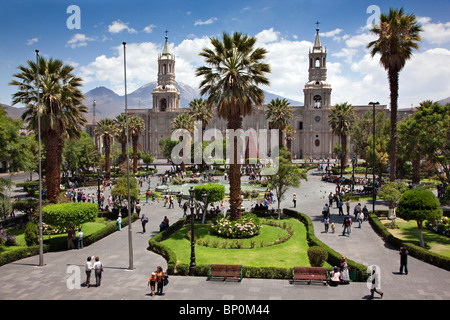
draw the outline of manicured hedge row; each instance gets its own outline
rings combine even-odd
[[[15,261],[39,254],[39,246],[30,246],[32,247],[28,247],[18,248],[12,251],[6,253],[0,254],[0,266],[11,263]],[[44,245],[43,250],[44,252],[48,252],[48,246]]]
[[[369,222],[375,231],[382,237],[384,241],[398,248],[402,247],[406,247],[410,255],[420,260],[433,265],[450,271],[450,259],[444,256],[431,252],[426,249],[416,245],[404,242],[400,239],[392,235],[389,231],[379,219],[377,215],[370,211],[369,216]],[[376,213],[387,215],[387,210],[377,210]]]
[[[175,253],[161,242],[189,222],[186,217],[181,219],[164,231],[149,239],[149,249],[163,256],[167,261],[167,270],[168,274],[189,275],[189,264],[176,264],[177,259]],[[307,240],[310,246],[317,245],[326,249],[328,254],[328,262],[332,265],[339,265],[341,259],[341,255],[321,242],[314,234],[314,230],[311,219],[307,216],[299,212],[291,210],[283,209],[284,214],[295,218],[304,223],[307,230]],[[251,267],[243,266],[243,276],[249,278],[287,279],[292,279],[292,268],[260,267]],[[357,276],[356,281],[364,281],[368,278],[367,267],[351,260],[347,259],[351,269],[356,270]],[[201,265],[197,264],[194,270],[194,276],[207,276],[210,265]]]

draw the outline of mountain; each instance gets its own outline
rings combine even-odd
[[[437,101],[439,104],[444,105],[450,103],[450,97],[447,97],[447,98]]]

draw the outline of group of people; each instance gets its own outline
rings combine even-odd
[[[96,281],[95,286],[97,287],[101,286],[102,274],[104,270],[103,265],[98,256],[88,256],[87,259],[85,266],[86,280],[85,285],[88,289],[91,285],[90,280],[92,271],[94,271],[95,279]]]
[[[163,295],[163,287],[167,285],[168,283],[168,278],[169,278],[166,272],[164,272],[161,266],[158,266],[156,270],[157,271],[152,272],[151,276],[149,278],[148,282],[148,286],[150,286],[151,290],[150,296],[158,295]],[[156,294],[155,291],[155,287],[156,289]]]
[[[348,214],[344,215],[343,208],[343,203],[339,200],[338,206],[339,212],[339,216],[344,216],[343,225],[342,223],[343,230],[342,235],[350,236],[352,223],[352,219],[349,214],[350,208],[350,202],[346,201],[347,213]],[[363,221],[368,221],[368,209],[365,204],[363,208],[359,202],[354,208],[353,212],[355,219],[358,223],[358,227],[361,228]],[[327,233],[329,229],[330,223],[331,223],[332,233],[336,232],[335,231],[335,227],[334,223],[332,223],[330,219],[331,214],[330,210],[332,201],[330,200],[330,202],[324,206],[322,210],[323,220],[325,228],[325,232]],[[330,192],[330,199],[333,198],[332,197]]]

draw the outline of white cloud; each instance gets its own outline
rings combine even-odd
[[[96,38],[88,37],[84,34],[76,33],[78,34],[73,35],[71,39],[65,44],[73,49],[79,47],[87,46],[87,42],[90,41],[94,41],[95,39]]]
[[[152,33],[154,28],[156,27],[155,25],[151,24],[147,26],[142,30],[146,33]]]
[[[200,20],[196,20],[194,24],[194,26],[201,25],[208,25],[213,23],[218,20],[216,17],[213,17],[209,19],[204,21]]]
[[[423,33],[421,33],[422,38],[427,41],[433,44],[440,45],[446,43],[450,43],[450,22],[442,23],[441,22],[437,23],[431,23],[431,18],[427,17],[417,17],[418,22],[422,24]]]
[[[320,37],[330,37],[334,39],[332,40],[340,41],[341,39],[342,38],[337,36],[343,31],[343,30],[339,28],[336,29],[331,31],[319,33]]]
[[[278,39],[280,32],[274,31],[273,27],[269,29],[267,31],[267,29],[260,32],[254,36],[257,38],[259,46],[260,45],[278,41]]]
[[[35,37],[35,38],[28,39],[26,43],[28,44],[26,45],[31,45],[38,42],[39,38]]]
[[[125,30],[126,31],[129,33],[136,33],[138,32],[134,29],[128,26],[128,23],[125,23],[119,20],[115,20],[117,21],[112,22],[112,24],[108,26],[108,31],[111,33],[115,33],[113,34],[119,33]]]

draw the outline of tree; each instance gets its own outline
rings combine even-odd
[[[143,119],[139,117],[130,117],[129,122],[129,130],[132,141],[133,155],[133,173],[135,174],[137,173],[138,151],[139,147],[138,144],[138,140],[142,133],[144,132],[145,128],[145,124]]]
[[[337,104],[331,108],[331,112],[329,116],[328,122],[334,134],[340,137],[341,147],[341,177],[343,170],[347,164],[347,138],[350,133],[351,127],[355,117],[354,107],[346,102],[341,104]]]
[[[269,104],[266,107],[266,117],[270,122],[270,128],[279,130],[279,148],[283,147],[283,136],[282,132],[290,125],[290,122],[293,118],[293,110],[289,102],[285,99],[281,99],[277,98],[271,100]]]
[[[208,105],[207,101],[200,98],[198,99],[194,99],[189,103],[188,114],[190,117],[196,121],[201,121],[202,125],[202,130],[205,130],[207,125],[208,125],[212,118],[212,109],[210,105]]]
[[[99,158],[99,154],[97,149],[92,138],[86,132],[82,132],[79,138],[67,141],[64,147],[63,154],[64,159],[67,163],[70,170],[75,171],[81,170],[83,176],[88,173],[93,166],[98,162]]]
[[[117,182],[113,187],[111,191],[111,194],[114,200],[115,205],[121,207],[125,205],[128,200],[128,181],[126,177],[120,177]],[[139,194],[138,192],[136,179],[129,179],[130,183],[130,198],[131,202],[136,202],[139,198]]]
[[[105,155],[106,179],[107,180],[111,180],[111,146],[114,138],[117,134],[117,128],[115,120],[105,118],[99,121],[98,120],[95,130],[95,134],[103,139],[103,143]]]
[[[407,60],[411,59],[413,49],[418,50],[419,46],[417,43],[421,41],[420,32],[423,31],[414,14],[405,14],[403,8],[399,9],[390,8],[388,15],[381,13],[380,20],[380,25],[374,25],[370,31],[379,38],[367,44],[367,48],[371,48],[371,55],[373,58],[376,54],[380,54],[380,63],[388,73],[390,93],[391,123],[391,140],[389,159],[390,157],[390,181],[394,181],[396,177],[397,130],[397,116],[398,102],[399,80],[399,74],[405,65]]]
[[[270,73],[270,66],[262,61],[268,52],[262,48],[255,48],[256,38],[236,32],[231,36],[224,32],[222,42],[217,38],[210,38],[213,48],[204,48],[200,54],[204,58],[207,65],[197,68],[196,75],[203,77],[200,86],[200,93],[207,96],[207,103],[216,108],[218,117],[226,120],[228,129],[236,130],[242,128],[243,117],[251,114],[254,105],[262,105],[264,101],[264,93],[257,85],[268,85],[269,81],[264,74]],[[237,154],[237,137],[234,137],[233,157],[230,161],[230,198],[231,220],[236,220],[241,217],[240,176],[240,167]]]
[[[295,165],[291,164],[290,159],[289,161],[290,154],[284,146],[279,152],[279,156],[275,162],[278,166],[278,170],[276,174],[269,176],[269,179],[271,186],[275,191],[277,197],[278,205],[278,210],[280,210],[280,203],[284,196],[287,190],[291,187],[300,187],[300,179],[307,179],[306,173],[299,167]]]
[[[73,74],[74,66],[64,65],[62,61],[51,58],[47,60],[40,57],[37,63],[28,60],[28,67],[18,66],[20,72],[13,75],[17,79],[10,82],[10,85],[18,86],[18,90],[13,96],[13,105],[20,103],[24,104],[27,109],[22,115],[22,119],[26,122],[28,129],[38,133],[38,113],[40,113],[41,127],[41,135],[45,148],[46,155],[45,168],[45,173],[47,192],[47,199],[52,203],[57,203],[59,196],[59,188],[61,181],[60,170],[62,162],[62,153],[65,140],[79,137],[87,121],[84,115],[89,110],[81,104],[84,97],[80,89],[82,80]],[[39,89],[37,90],[37,71],[39,67]],[[38,90],[40,91],[40,100],[38,103]]]
[[[149,164],[153,163],[154,159],[153,155],[151,153],[141,152],[141,154],[140,156],[143,161],[143,163],[147,166],[147,170],[150,169],[148,168]]]
[[[120,114],[114,119],[116,126],[117,129],[115,139],[116,137],[117,141],[121,144],[121,155],[119,160],[118,163],[122,163],[122,162],[126,161],[127,156],[126,155],[127,150],[126,149],[127,140],[126,121],[126,115],[124,114]]]
[[[76,202],[78,203],[67,203],[55,204],[46,206],[42,209],[42,213],[43,221],[47,224],[53,226],[64,227],[68,228],[74,226],[76,227],[81,225],[84,223],[93,221],[97,218],[98,214],[98,205],[93,203]]]
[[[408,221],[411,220],[416,220],[418,229],[420,246],[425,248],[422,232],[422,223],[426,220],[438,220],[443,214],[439,201],[433,193],[429,190],[421,188],[415,188],[407,191],[403,194],[398,204],[397,215],[401,218]]]

